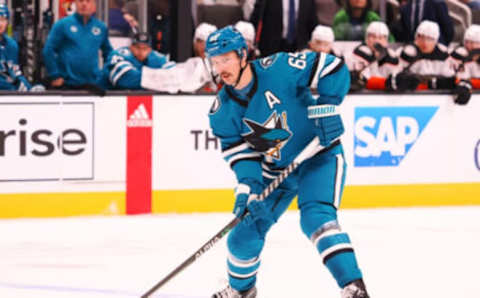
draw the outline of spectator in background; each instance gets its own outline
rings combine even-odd
[[[242,21],[238,21],[235,25],[234,27],[240,32],[246,41],[248,47],[247,60],[251,61],[256,59],[260,57],[260,53],[256,46],[255,45],[255,29],[253,25],[249,22]]]
[[[206,41],[208,36],[213,32],[217,30],[217,27],[213,25],[206,23],[202,23],[197,26],[197,27],[194,33],[193,47],[194,49],[194,55],[202,58],[203,60],[205,57],[205,43]]]
[[[399,73],[401,69],[398,57],[393,50],[389,48],[389,44],[388,40],[389,34],[389,29],[385,23],[374,21],[367,27],[366,31],[365,42],[355,48],[351,60],[348,64],[351,70],[352,81],[351,85],[353,90],[359,90],[364,88],[374,90],[404,91],[409,90],[414,90],[417,86],[419,82],[415,75],[408,73]]]
[[[18,57],[19,51],[17,42],[6,34],[9,20],[9,12],[8,7],[4,4],[0,4],[0,77],[0,90],[28,91],[31,87],[31,85],[23,75],[19,65],[18,64]]]
[[[131,30],[130,24],[126,20],[124,17],[124,13],[123,9],[124,5],[124,0],[110,0],[109,5],[108,25],[110,32],[109,30],[110,35],[128,36]]]
[[[417,89],[423,90],[428,89],[453,89],[455,86],[455,74],[453,65],[445,46],[439,43],[440,31],[438,24],[434,22],[425,20],[421,22],[416,31],[414,43],[407,45],[401,50],[400,61],[403,71],[415,74],[419,78],[420,83]]]
[[[306,50],[317,52],[321,52],[331,54],[336,56],[342,58],[341,54],[335,52],[333,48],[334,38],[334,34],[332,28],[325,26],[321,25],[317,25],[311,34],[311,38],[308,44],[309,48]]]
[[[455,63],[455,67],[457,79],[455,90],[454,89],[455,98],[454,102],[458,104],[465,105],[470,100],[472,89],[480,89],[480,25],[473,24],[465,31],[463,45],[456,48],[450,55]]]
[[[138,17],[139,16],[138,9],[138,5],[137,1],[129,1],[127,2],[126,2],[124,7],[123,10],[123,15],[124,19],[128,22],[131,28],[133,33],[135,34],[139,32],[139,28]]]
[[[146,33],[136,33],[132,39],[132,44],[127,47],[122,47],[112,52],[109,56],[104,67],[101,81],[99,85],[106,89],[130,89],[135,90],[142,89],[141,85],[142,67],[147,66],[151,68],[167,68],[173,66],[173,63],[168,63],[168,59],[164,55],[152,50],[150,36]]]
[[[259,43],[259,49],[262,56],[268,56],[279,51],[292,52],[306,48],[312,31],[318,23],[316,12],[315,0],[256,0],[254,8],[250,20],[254,25],[256,29],[261,31]]]
[[[437,23],[440,28],[439,42],[447,46],[453,40],[454,34],[454,27],[448,12],[448,8],[444,0],[408,0],[408,2],[400,8],[400,12],[401,16],[399,22],[392,26],[392,31],[397,41],[406,42],[410,42],[414,41],[417,29],[420,23],[424,20],[428,20]]]
[[[108,39],[108,30],[105,24],[93,16],[96,9],[96,5],[95,0],[75,0],[76,8],[76,12],[72,15],[64,18],[55,23],[49,34],[43,50],[43,56],[48,74],[51,81],[51,86],[55,88],[68,88],[77,89],[88,88],[94,85],[99,80],[101,73],[99,66],[98,56],[99,50],[101,50],[105,61],[113,49]]]
[[[480,0],[458,0],[468,6],[471,10],[480,10]]]
[[[380,17],[371,8],[371,0],[346,0],[346,8],[341,9],[335,16],[333,22],[333,32],[334,30],[336,40],[357,40],[359,41],[364,40],[367,26],[374,21],[380,21]]]

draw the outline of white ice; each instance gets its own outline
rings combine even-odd
[[[83,217],[48,219],[22,219],[0,220],[0,298],[117,297],[139,297],[189,256],[233,218],[230,213],[185,215],[156,215],[121,217]],[[343,210],[339,212],[340,224],[350,234],[370,295],[374,298],[461,298],[480,297],[480,206],[463,207],[385,209]],[[258,275],[258,298],[304,297],[339,298],[340,294],[335,282],[321,262],[312,245],[301,232],[298,212],[290,211],[285,214],[271,231],[262,255],[262,265]],[[173,298],[208,297],[226,284],[226,268],[225,263],[226,247],[224,238],[197,261],[175,277],[152,297]]]

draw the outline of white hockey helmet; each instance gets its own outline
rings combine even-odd
[[[439,25],[435,22],[425,20],[420,23],[420,24],[417,28],[415,35],[416,36],[419,34],[430,37],[436,41],[439,39],[440,33]]]
[[[211,24],[207,23],[204,22],[204,23],[199,24],[196,29],[194,35],[194,40],[197,39],[204,41],[206,41],[209,35],[218,29],[217,28],[217,27]]]
[[[382,22],[378,21],[374,21],[369,24],[366,30],[366,35],[371,34],[379,36],[384,36],[388,37],[389,35],[389,30],[386,24]]]
[[[475,42],[480,43],[480,25],[474,24],[473,24],[465,31],[464,38],[464,42],[467,41]]]
[[[252,23],[244,21],[238,21],[234,26],[242,35],[245,39],[245,40],[250,42],[253,43],[255,38],[255,29]]]
[[[334,35],[333,31],[331,27],[321,25],[317,25],[313,31],[312,32],[311,37],[311,41],[315,40],[324,41],[331,43],[334,41]]]

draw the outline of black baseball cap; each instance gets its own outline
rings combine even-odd
[[[143,43],[147,44],[147,45],[151,46],[151,39],[149,34],[145,32],[139,32],[134,35],[132,39],[132,44]]]

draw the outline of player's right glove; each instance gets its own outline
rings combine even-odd
[[[253,181],[248,181],[251,182],[247,184],[241,183],[236,187],[235,192],[235,203],[233,212],[237,218],[243,218],[243,220],[248,226],[260,219],[271,221],[273,220],[273,215],[267,208],[264,201],[257,200],[258,195],[263,189],[263,184]],[[248,215],[243,217],[247,211],[248,211]]]
[[[344,128],[343,123],[340,116],[336,110],[338,106],[332,105],[316,105],[308,107],[308,118],[312,120],[314,125],[314,130],[319,139],[321,146],[327,146],[333,141],[341,136],[345,132]]]

